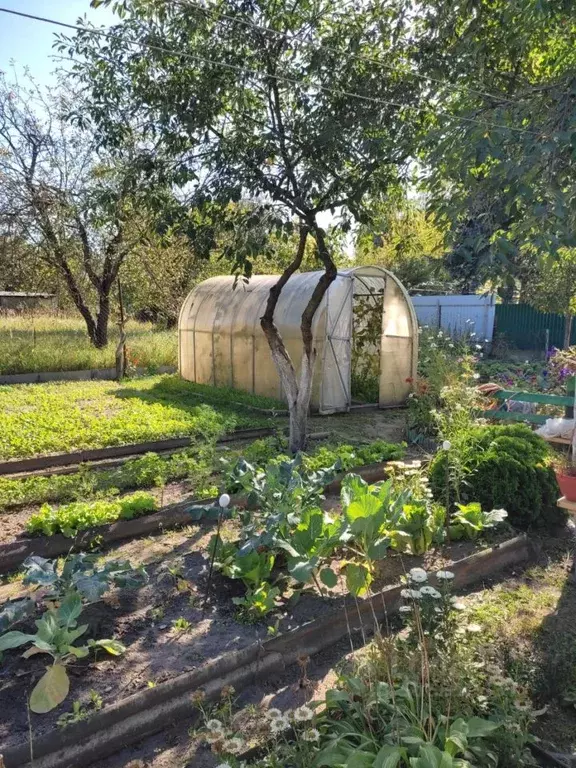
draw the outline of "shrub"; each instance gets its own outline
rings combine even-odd
[[[100,500],[89,502],[76,502],[61,506],[56,509],[47,504],[43,505],[38,513],[31,516],[27,524],[28,533],[51,535],[59,533],[72,537],[79,531],[89,528],[114,522],[120,519],[131,519],[157,510],[158,506],[154,497],[150,494],[143,492],[137,492],[122,499],[114,500]]]
[[[447,484],[450,496],[449,501],[478,502],[483,509],[503,508],[507,510],[509,522],[518,529],[559,525],[565,520],[565,513],[555,505],[559,492],[553,470],[549,463],[550,451],[548,444],[525,424],[479,426],[469,430],[465,442],[447,451],[439,451],[430,465],[430,483],[434,496],[446,504]],[[456,450],[461,454],[454,459],[464,471],[457,481],[450,471],[451,453]]]

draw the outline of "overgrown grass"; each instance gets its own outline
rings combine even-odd
[[[258,402],[265,409],[272,401],[234,391],[235,402],[231,402],[230,391],[198,386],[181,380],[176,376],[158,376],[132,379],[121,383],[100,381],[5,386],[0,388],[0,460],[141,442],[171,437],[188,436],[210,439],[236,427],[267,426],[270,418],[246,407],[241,404]]]
[[[110,325],[110,341],[107,347],[101,350],[96,349],[90,344],[83,321],[76,318],[48,314],[35,317],[31,315],[13,316],[0,315],[0,375],[35,372],[78,370],[115,367],[115,351],[118,340],[118,327]],[[177,365],[177,330],[158,330],[153,324],[130,321],[126,325],[128,353],[130,364],[136,367],[154,369],[163,366]]]
[[[576,672],[576,586],[569,573],[570,555],[558,558],[546,567],[537,567],[530,570],[521,578],[506,582],[475,596],[468,617],[482,627],[481,640],[488,643],[495,658],[504,663],[512,677],[526,686],[537,707],[549,707],[549,713],[537,721],[537,733],[546,739],[571,749],[576,745]]]

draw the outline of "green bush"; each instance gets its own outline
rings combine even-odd
[[[462,454],[457,457],[458,464],[465,469],[457,487],[447,462],[451,462],[451,454],[455,448],[437,453],[430,466],[430,484],[435,498],[446,504],[447,482],[450,495],[449,501],[478,502],[483,509],[504,508],[508,513],[508,520],[515,528],[546,527],[561,524],[565,519],[565,512],[556,506],[559,491],[553,470],[549,464],[550,450],[548,444],[525,424],[479,426],[470,430],[462,446],[457,449]]]
[[[89,502],[77,502],[55,508],[47,504],[43,505],[38,513],[31,516],[27,524],[28,533],[51,535],[59,533],[72,537],[79,531],[96,526],[112,523],[120,519],[130,519],[156,511],[158,506],[155,498],[150,494],[140,491],[120,499],[111,501],[107,500],[100,500]]]

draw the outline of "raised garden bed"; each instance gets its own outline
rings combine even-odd
[[[392,617],[399,604],[401,586],[391,584],[369,599],[355,601],[337,596],[329,598],[306,593],[279,623],[279,635],[265,640],[266,626],[238,624],[232,613],[230,599],[231,582],[219,578],[208,610],[203,613],[200,601],[207,559],[197,550],[207,543],[199,530],[175,549],[189,552],[181,572],[191,591],[181,592],[156,568],[150,585],[135,593],[123,593],[86,609],[90,623],[108,632],[115,630],[129,648],[125,656],[116,661],[78,662],[70,698],[85,698],[91,688],[101,693],[105,707],[85,722],[55,730],[55,721],[65,706],[45,716],[31,715],[30,726],[33,740],[34,768],[61,768],[93,762],[195,713],[192,693],[201,688],[208,699],[216,697],[224,685],[234,685],[237,692],[257,678],[278,672],[302,655],[312,656],[361,626],[367,637],[376,622]],[[2,751],[7,768],[22,768],[30,765],[29,725],[26,704],[29,686],[21,683],[44,668],[38,657],[24,662],[12,652],[3,673],[11,679],[0,692],[0,703],[6,714],[2,728]],[[454,588],[461,589],[495,577],[499,571],[526,563],[532,555],[532,546],[524,535],[452,562],[458,550],[447,546],[437,553],[434,560],[455,573]],[[190,634],[167,635],[163,629],[179,614],[192,621]],[[152,624],[146,610],[151,604],[163,607],[163,618]],[[403,556],[403,565],[407,570],[417,563],[413,557]],[[146,687],[150,680],[156,687]]]
[[[123,540],[144,536],[190,524],[192,520],[189,510],[192,506],[215,504],[216,499],[197,499],[189,498],[183,501],[165,506],[158,512],[131,520],[125,520],[80,531],[75,537],[71,538],[58,534],[50,536],[29,536],[25,534],[24,526],[27,515],[21,515],[19,519],[22,526],[22,534],[10,541],[0,544],[0,573],[12,570],[22,564],[26,558],[33,554],[48,558],[56,557],[72,551],[88,550],[95,542],[100,546]],[[367,482],[372,483],[385,479],[386,475],[386,461],[354,468],[349,471],[363,477]],[[338,494],[340,490],[343,474],[326,487],[325,492],[330,495]],[[235,497],[233,503],[237,506],[242,503],[241,497]]]
[[[143,443],[137,443],[58,454],[6,461],[0,463],[0,475],[17,475],[60,467],[73,467],[77,469],[80,464],[133,456],[150,452],[165,452],[185,448],[197,442],[197,438],[186,437],[150,441]],[[274,434],[273,428],[244,428],[235,430],[229,434],[220,437],[217,442],[224,443],[240,440],[249,440]]]

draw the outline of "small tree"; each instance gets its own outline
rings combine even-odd
[[[567,349],[570,345],[573,318],[576,313],[576,249],[561,249],[555,258],[549,257],[541,262],[537,273],[529,288],[526,298],[530,304],[540,311],[561,314],[565,317],[563,348]]]
[[[444,245],[444,233],[435,223],[433,216],[426,216],[424,206],[403,197],[380,206],[373,216],[373,220],[369,226],[360,226],[356,240],[355,262],[362,265],[376,264],[392,271],[407,289],[423,287],[444,287],[448,280],[448,275],[443,267]]]
[[[0,75],[0,226],[8,242],[26,243],[42,261],[62,279],[75,306],[84,319],[90,340],[95,347],[103,347],[107,344],[112,295],[120,268],[133,241],[128,235],[128,225],[137,204],[140,173],[126,150],[122,158],[114,158],[98,147],[95,135],[71,125],[65,120],[72,104],[78,109],[78,97],[64,85],[53,91],[41,91],[31,80],[27,88]]]
[[[364,197],[381,198],[399,183],[415,151],[415,139],[422,114],[419,82],[408,73],[415,29],[400,0],[347,6],[345,11],[327,1],[262,0],[243,6],[231,0],[217,0],[204,9],[188,3],[157,3],[150,0],[124,0],[116,5],[122,19],[106,41],[86,30],[64,44],[88,63],[76,65],[76,73],[95,93],[92,114],[110,143],[118,143],[122,130],[116,116],[128,105],[151,136],[161,136],[163,149],[177,158],[178,184],[195,184],[197,193],[225,202],[247,197],[261,205],[269,202],[276,214],[275,231],[285,233],[295,218],[299,237],[293,257],[271,289],[261,321],[288,403],[290,414],[290,447],[293,452],[304,447],[316,352],[312,330],[314,317],[338,271],[320,217],[328,212],[339,215],[344,229],[364,216]],[[301,316],[302,360],[292,361],[273,318],[283,288],[301,266],[311,237],[322,273]],[[248,276],[253,263],[250,253],[234,255],[239,268]]]

